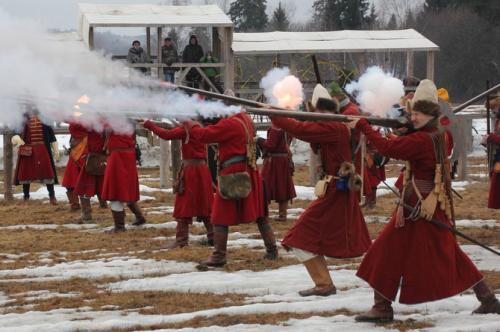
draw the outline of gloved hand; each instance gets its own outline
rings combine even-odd
[[[18,135],[14,135],[11,139],[11,143],[14,145],[18,146],[25,145],[25,143],[23,139]]]
[[[58,147],[58,142],[56,141],[54,142],[52,142],[51,145],[53,155],[55,162],[59,162],[60,160],[60,153]]]

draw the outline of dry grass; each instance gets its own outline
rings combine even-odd
[[[210,256],[212,249],[191,240],[189,248],[165,250],[165,240],[151,240],[158,236],[171,237],[175,235],[175,229],[129,228],[129,232],[113,235],[101,233],[103,227],[112,225],[111,212],[93,206],[94,223],[98,224],[98,229],[80,230],[63,228],[40,230],[33,229],[17,230],[1,229],[0,237],[0,270],[13,269],[81,260],[111,259],[115,256],[126,256],[144,259],[171,260],[182,262],[196,262]],[[21,313],[30,310],[47,311],[60,308],[76,308],[87,306],[95,310],[111,310],[138,311],[143,314],[170,314],[195,311],[226,306],[239,306],[244,304],[245,296],[238,294],[208,294],[165,292],[110,292],[101,286],[108,283],[129,279],[124,277],[92,279],[73,278],[65,281],[41,282],[14,282],[19,276],[8,276],[9,282],[0,282],[0,291],[15,300],[3,308],[8,312]],[[62,203],[56,207],[33,200],[26,205],[17,201],[13,203],[0,202],[1,226],[32,224],[55,224],[60,226],[78,221],[79,213],[70,212],[66,204]],[[180,323],[136,327],[137,329],[178,328],[189,327],[196,328],[215,325],[226,326],[237,324],[284,324],[291,319],[303,319],[314,316],[356,315],[346,309],[326,312],[234,315],[218,315],[210,318],[198,317]],[[285,256],[276,261],[263,260],[264,244],[257,248],[228,248],[228,264],[219,270],[230,272],[241,270],[262,271],[268,269],[274,269],[298,263],[296,259]],[[488,187],[487,178],[473,177],[476,182],[460,193],[464,196],[464,201],[456,200],[457,219],[500,219],[500,211],[485,209]],[[469,227],[460,230],[486,244],[500,246],[498,227],[477,228]],[[392,212],[395,198],[387,194],[379,199],[377,207],[364,213],[385,220]],[[143,193],[156,199],[141,203],[142,208],[154,208],[174,205],[174,195],[161,192]],[[419,322],[410,319],[382,325],[385,327],[402,331],[432,327],[432,322]],[[77,296],[30,300],[19,294],[39,290],[46,290],[63,294],[78,293]],[[158,178],[159,174],[157,169],[141,169],[141,184],[159,188]],[[256,224],[245,224],[231,227],[231,232],[241,232],[256,240],[260,238]],[[345,260],[328,259],[330,266],[342,265],[343,269],[357,269],[360,258]],[[284,236],[295,220],[285,222],[271,222],[278,240]],[[295,184],[308,185],[308,167],[297,166],[295,176]],[[492,288],[500,290],[500,272],[485,271],[485,278]],[[154,224],[174,220],[170,214],[147,214],[148,222]],[[385,224],[381,223],[369,223],[368,227],[371,237],[375,238]],[[387,170],[388,177],[398,176],[400,166],[392,163]],[[290,208],[306,208],[311,202],[296,200]],[[206,231],[199,226],[190,228],[192,234],[203,235]],[[51,252],[50,263],[40,262],[41,254]],[[4,254],[26,254],[11,262]],[[471,164],[483,164],[484,160],[472,160]],[[484,172],[484,168],[475,168],[472,173]],[[128,222],[132,221],[132,214],[128,213]],[[270,209],[277,209],[277,204],[272,204]],[[459,238],[459,243],[468,243]],[[331,274],[335,280],[335,269]],[[34,185],[33,190],[41,186]],[[20,186],[14,192],[20,192]]]

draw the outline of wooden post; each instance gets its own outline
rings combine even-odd
[[[13,193],[12,189],[13,179],[13,147],[11,141],[12,134],[3,134],[3,150],[4,182],[4,200],[9,201],[13,201]]]
[[[459,134],[464,140],[462,145],[454,148],[459,149],[458,163],[457,172],[457,179],[461,181],[465,180],[467,175],[467,156],[470,151],[472,147],[472,120],[462,116],[457,117],[458,130]]]
[[[406,53],[406,75],[409,76],[413,76],[414,74],[414,52],[412,51],[410,51]]]
[[[224,68],[224,89],[234,89],[234,55],[232,50],[233,30],[232,26],[226,28],[222,28],[224,32],[223,37],[224,35],[223,42],[223,61],[225,65]]]
[[[93,27],[89,27],[89,42],[88,40],[89,44],[89,48],[90,50],[94,50],[95,45],[94,44],[94,29]]]
[[[157,29],[157,62],[160,66],[162,63],[162,49],[161,51],[162,45],[162,29],[163,28],[159,27]],[[163,78],[163,67],[158,67],[158,77],[161,81]]]
[[[433,51],[429,51],[428,53],[427,51],[427,76],[426,78],[431,80],[434,81],[434,71],[435,55]]]
[[[151,31],[150,27],[147,27],[146,30],[146,44],[147,58],[150,59],[151,57]]]
[[[169,170],[170,160],[170,146],[168,141],[161,139],[160,140],[160,187],[163,188],[167,188],[168,186],[169,173],[170,169]]]
[[[290,54],[290,68],[291,74],[297,76],[297,69],[296,58],[295,54]]]

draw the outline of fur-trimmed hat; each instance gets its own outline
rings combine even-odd
[[[416,89],[420,82],[420,81],[421,80],[416,77],[412,76],[408,76],[403,79],[404,91],[406,92],[404,93],[415,92]]]
[[[338,101],[334,98],[332,98],[325,87],[318,83],[313,90],[313,94],[310,101],[306,105],[308,112],[315,112],[318,107],[323,110],[327,110],[334,113],[337,113],[339,108],[338,105]]]
[[[436,117],[440,116],[440,107],[439,105],[437,89],[435,85],[431,80],[426,79],[422,80],[415,91],[414,97],[408,101],[407,109],[420,112],[429,115]]]
[[[489,96],[489,101],[490,107],[491,109],[495,109],[496,107],[500,107],[500,92],[498,92],[494,94]],[[485,108],[486,106],[486,101],[485,103]]]

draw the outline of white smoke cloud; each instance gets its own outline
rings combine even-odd
[[[365,112],[382,117],[386,117],[387,113],[391,111],[393,104],[398,104],[400,99],[404,94],[404,87],[402,81],[383,71],[380,67],[373,66],[368,68],[358,81],[352,82],[346,86],[346,91],[351,94],[355,94],[357,102],[360,104],[362,110]]]
[[[264,90],[264,94],[268,101],[273,105],[285,108],[295,108],[301,104],[303,100],[303,88],[301,83],[298,78],[290,74],[290,69],[286,67],[284,68],[275,68],[269,71],[262,79],[259,86]]]
[[[225,115],[241,111],[239,107],[227,106],[220,102],[209,102],[161,87],[159,81],[139,75],[135,71],[131,72],[121,63],[112,61],[97,52],[89,52],[82,42],[77,40],[72,33],[54,34],[46,32],[44,28],[35,22],[11,17],[0,8],[0,42],[5,48],[0,54],[0,123],[12,129],[19,129],[27,103],[35,105],[39,109],[42,120],[47,123],[68,121],[72,119],[99,130],[103,124],[103,118],[116,132],[130,132],[132,128],[126,117],[163,118],[174,118],[181,120],[199,115],[208,116]],[[81,117],[74,117],[76,101],[84,94],[90,97],[90,104],[80,105]]]

